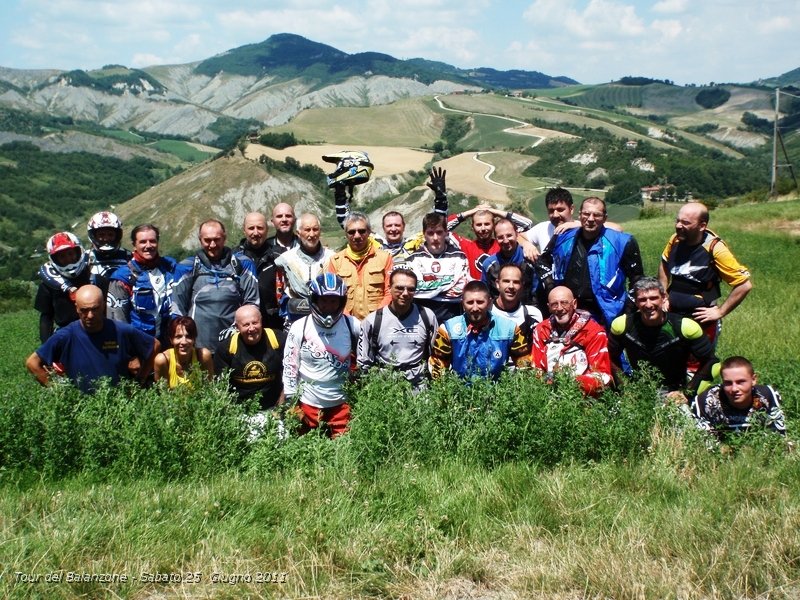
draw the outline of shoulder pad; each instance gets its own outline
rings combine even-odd
[[[686,338],[691,340],[698,339],[704,335],[702,328],[697,322],[689,318],[682,318],[680,326],[681,334]]]
[[[615,335],[620,335],[624,333],[627,325],[627,315],[623,314],[613,320],[610,328],[610,332]]]

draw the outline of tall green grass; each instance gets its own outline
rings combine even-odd
[[[752,357],[760,374],[782,389],[790,433],[787,439],[755,432],[726,447],[711,444],[679,410],[655,402],[655,385],[647,376],[629,385],[621,396],[608,394],[596,401],[585,400],[571,381],[561,379],[552,387],[526,375],[505,376],[497,385],[478,380],[469,386],[447,377],[416,397],[397,374],[373,375],[353,384],[354,418],[350,433],[332,441],[316,435],[279,439],[274,421],[260,440],[248,444],[241,407],[231,403],[224,386],[199,387],[185,394],[106,387],[90,398],[68,388],[40,389],[23,370],[22,360],[36,345],[36,323],[32,311],[0,315],[0,328],[14,343],[0,344],[0,374],[4,382],[0,424],[0,596],[14,598],[186,597],[321,598],[795,598],[800,592],[800,465],[796,449],[798,418],[797,264],[800,245],[789,231],[800,218],[800,202],[716,210],[711,223],[753,273],[755,290],[726,321],[719,354],[741,353]],[[629,224],[641,245],[650,274],[673,223],[671,217]],[[115,573],[130,576],[125,583],[17,581],[15,573]],[[148,581],[141,573],[175,574],[179,581]],[[238,573],[252,580],[221,584]],[[256,582],[266,572],[276,583]],[[197,583],[185,574],[201,574]]]

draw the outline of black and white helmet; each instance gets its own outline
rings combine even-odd
[[[374,166],[366,152],[360,151],[350,151],[348,150],[329,155],[325,155],[321,158],[326,162],[336,163],[336,170],[327,175],[327,183],[329,188],[333,187],[338,184],[344,184],[350,187],[366,183],[370,179]]]
[[[123,232],[122,223],[118,216],[111,212],[107,211],[101,211],[92,216],[87,225],[88,236],[94,248],[101,252],[110,252],[119,249],[122,240]],[[96,239],[96,232],[101,229],[113,229],[115,233],[114,239],[110,242],[101,242]]]
[[[329,272],[326,272],[319,275],[309,283],[309,289],[311,296],[311,314],[316,323],[326,328],[332,327],[342,316],[347,300],[347,287],[343,280],[337,275]],[[320,297],[338,297],[340,300],[339,306],[333,314],[322,314],[319,309],[317,303]]]

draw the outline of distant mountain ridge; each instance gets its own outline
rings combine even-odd
[[[327,77],[332,82],[341,82],[347,78],[366,74],[396,77],[406,77],[428,84],[443,79],[468,85],[480,85],[488,87],[513,87],[545,88],[576,84],[575,80],[563,76],[553,77],[537,71],[501,71],[484,67],[466,70],[441,62],[430,61],[420,58],[401,60],[386,54],[371,52],[348,54],[330,46],[312,41],[296,34],[275,34],[263,42],[239,47],[203,61],[195,69],[196,73],[211,76],[223,72],[246,76],[281,75],[286,77],[303,76]]]
[[[235,139],[236,135],[259,126],[284,124],[303,109],[339,106],[366,106],[390,103],[403,98],[486,88],[537,88],[561,86],[577,82],[567,77],[554,77],[533,71],[499,71],[488,68],[466,70],[442,63],[422,59],[402,60],[376,52],[350,54],[293,34],[277,34],[260,43],[245,45],[199,62],[181,65],[161,65],[138,69],[111,64],[93,71],[19,70],[0,67],[0,107],[43,113],[97,123],[106,128],[133,129],[223,145],[220,140]]]

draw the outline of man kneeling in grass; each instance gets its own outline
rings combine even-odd
[[[720,371],[722,383],[711,387],[696,397],[692,407],[692,412],[697,419],[699,428],[713,433],[740,432],[759,426],[785,435],[785,425],[784,416],[780,403],[780,394],[771,386],[757,384],[757,378],[750,360],[740,356],[732,356],[723,361]]]

